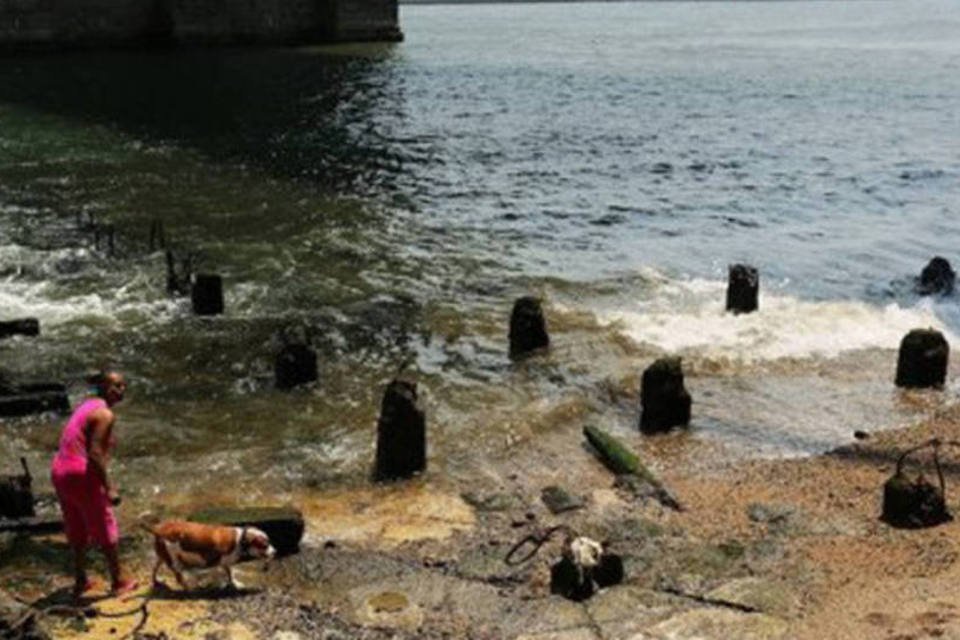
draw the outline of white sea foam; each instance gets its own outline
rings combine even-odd
[[[95,292],[76,292],[67,284],[75,272],[90,275],[95,258],[85,249],[63,249],[51,251],[34,250],[17,245],[3,245],[0,249],[0,307],[5,318],[36,317],[47,327],[53,327],[81,319],[95,319],[99,321],[114,322],[122,315],[133,313],[152,319],[171,315],[176,309],[176,302],[166,298],[164,293],[154,281],[155,277],[142,269],[130,268],[120,279],[105,272],[100,273],[104,290]]]
[[[940,319],[946,309],[930,299],[923,300],[913,307],[903,307],[895,303],[877,305],[862,301],[809,301],[768,290],[761,290],[758,312],[738,315],[726,313],[724,309],[726,282],[700,280],[675,281],[659,286],[650,300],[638,303],[631,308],[607,309],[597,314],[601,322],[612,325],[638,343],[651,345],[670,352],[695,353],[705,357],[744,360],[769,360],[781,358],[832,357],[846,351],[874,348],[896,349],[904,335],[911,329],[933,327],[943,332],[948,342],[956,342],[956,335],[948,328],[954,324]]]

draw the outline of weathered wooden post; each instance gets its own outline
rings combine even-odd
[[[383,397],[378,425],[376,457],[374,480],[385,481],[408,478],[426,468],[426,424],[424,411],[419,407],[416,382],[393,380],[388,386]]]
[[[917,388],[942,387],[945,381],[949,354],[949,346],[942,333],[929,327],[929,329],[913,329],[902,339],[899,351],[895,383],[899,387]]]
[[[101,239],[105,240],[105,244],[108,255],[112,257],[115,251],[115,228],[113,224],[98,225],[93,226],[94,240],[94,246],[97,251],[101,251]]]
[[[676,426],[685,426],[689,424],[692,400],[684,385],[684,380],[681,363],[681,358],[677,357],[659,358],[643,372],[641,387],[641,415],[639,427],[642,432],[648,434],[666,432]]]
[[[300,343],[286,344],[278,354],[275,361],[275,384],[278,389],[290,389],[296,386],[316,381],[318,376],[317,353],[306,344]]]
[[[954,290],[956,275],[948,260],[937,255],[924,267],[916,284],[917,292],[922,295],[931,295],[935,294],[948,295]]]
[[[9,321],[0,321],[0,338],[6,338],[14,335],[35,336],[39,335],[40,331],[40,327],[38,319],[34,318],[23,318]]]
[[[165,253],[165,257],[167,270],[167,275],[166,286],[168,294],[176,294],[182,291],[181,285],[176,271],[174,254],[171,250],[167,249]]]
[[[735,314],[752,312],[758,309],[759,275],[756,268],[741,264],[729,265],[728,286],[726,300],[726,310],[731,311]]]
[[[540,301],[534,297],[526,296],[516,300],[511,313],[509,333],[510,351],[510,358],[521,358],[537,350],[547,348],[550,342],[545,319]]]
[[[149,250],[152,252],[162,248],[165,249],[167,245],[163,223],[161,220],[153,220],[151,223],[149,235]]]
[[[27,384],[5,384],[0,387],[0,416],[7,417],[15,417],[48,411],[66,412],[70,409],[66,386],[60,383],[29,383]]]
[[[191,288],[191,299],[194,312],[199,315],[217,315],[223,313],[224,306],[221,276],[216,274],[197,274]]]

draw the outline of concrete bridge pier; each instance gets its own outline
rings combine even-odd
[[[403,38],[399,27],[397,0],[5,0],[0,3],[0,49],[15,50],[162,46],[166,45],[269,44],[314,44],[351,41],[398,41]]]

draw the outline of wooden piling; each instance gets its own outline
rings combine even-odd
[[[545,319],[540,301],[534,297],[526,296],[516,300],[511,313],[509,333],[510,357],[514,359],[521,358],[548,347],[550,342]]]
[[[417,386],[415,382],[394,379],[388,386],[383,397],[377,428],[377,444],[374,477],[378,482],[408,478],[426,469],[426,426],[425,415],[418,403]]]
[[[224,303],[222,285],[222,277],[217,274],[197,274],[191,289],[191,299],[194,312],[198,315],[217,315],[224,312]]]
[[[753,312],[758,309],[759,275],[756,268],[742,264],[729,265],[728,284],[726,302],[726,310],[736,314]]]

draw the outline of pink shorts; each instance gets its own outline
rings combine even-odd
[[[119,528],[105,489],[100,481],[93,474],[83,473],[59,473],[53,472],[52,478],[63,516],[66,536],[72,547],[85,547],[95,545],[102,547],[115,546],[119,539]]]

